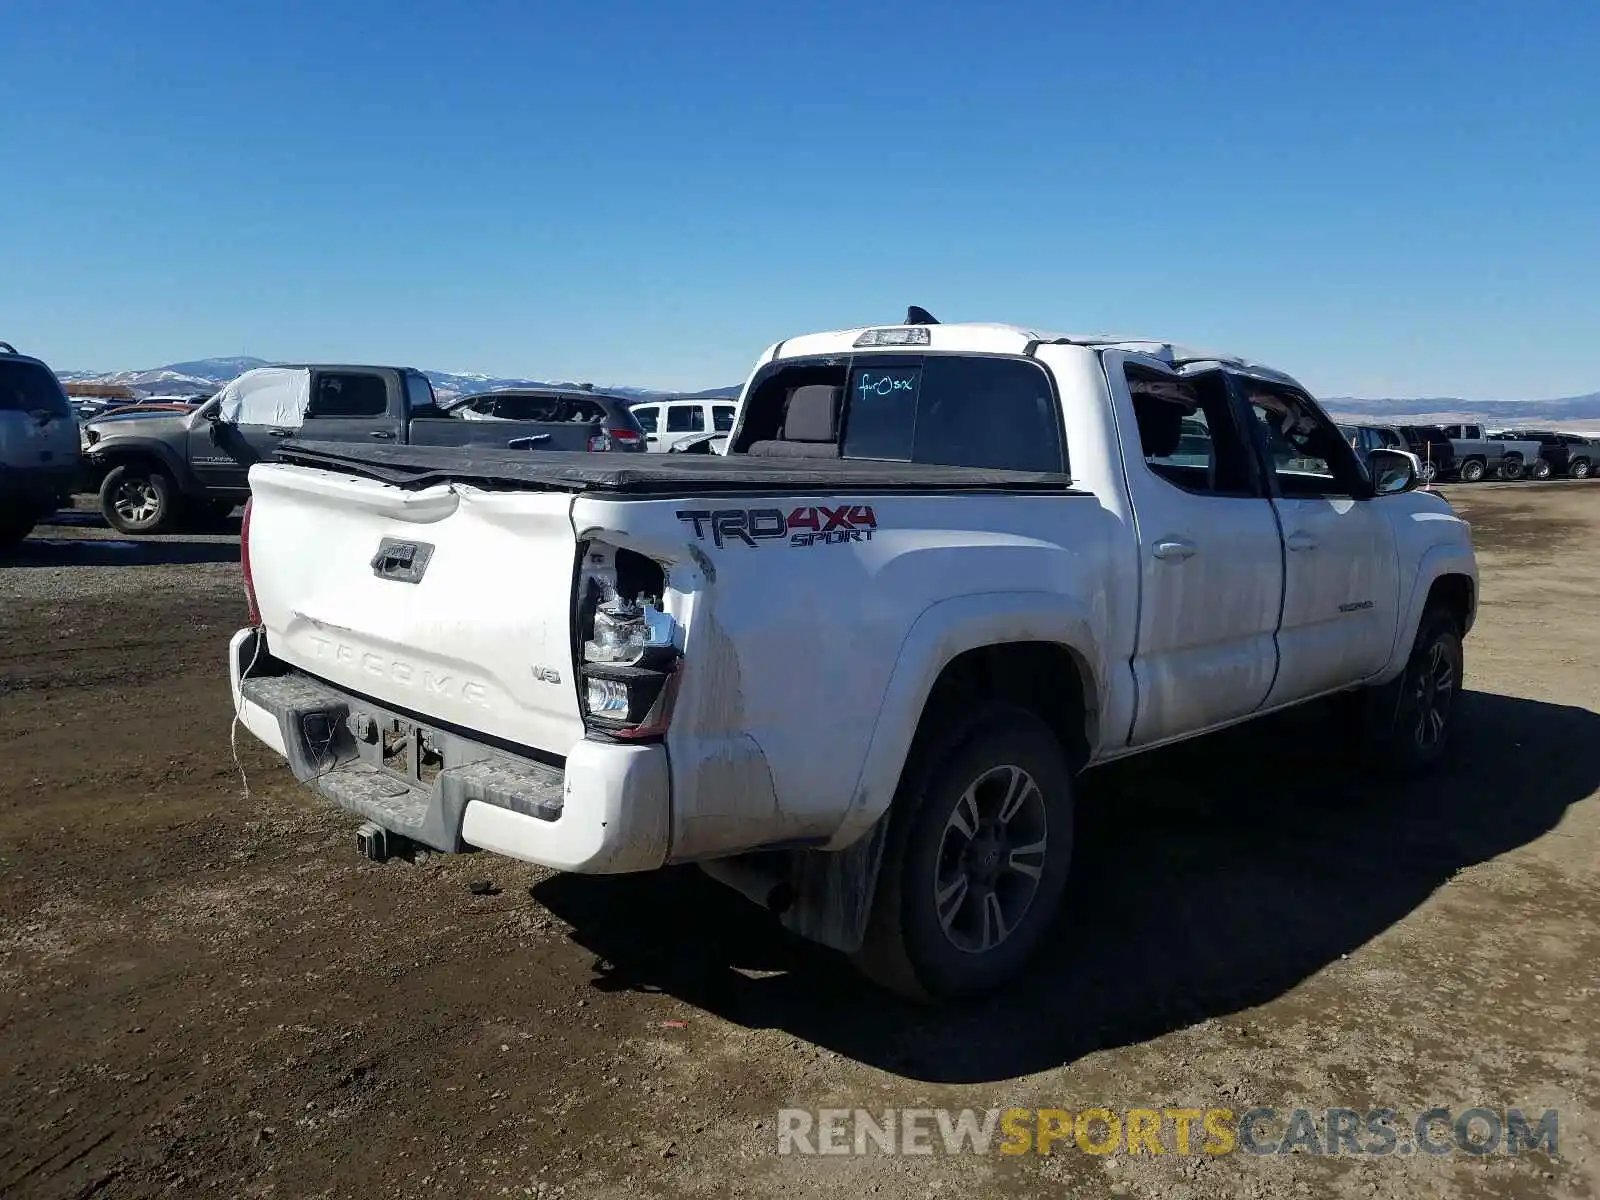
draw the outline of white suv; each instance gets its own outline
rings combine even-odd
[[[679,442],[710,432],[729,433],[733,428],[737,406],[734,399],[684,398],[633,404],[631,411],[645,432],[648,451],[668,452]]]

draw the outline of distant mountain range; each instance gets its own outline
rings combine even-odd
[[[63,383],[119,384],[127,386],[144,398],[160,396],[181,397],[208,397],[226,383],[249,369],[271,365],[270,361],[245,355],[186,361],[149,369],[108,372],[75,370],[56,372]],[[425,370],[440,398],[517,387],[577,387],[576,383]],[[627,386],[595,386],[594,390],[633,399],[653,399],[690,394],[667,390]],[[735,397],[741,388],[738,384],[691,393],[697,396]]]
[[[1505,400],[1477,401],[1445,397],[1396,398],[1322,397],[1322,402],[1335,416],[1394,422],[1403,418],[1447,418],[1488,423],[1545,424],[1600,423],[1600,391],[1584,395],[1540,400]],[[58,371],[63,382],[124,384],[143,396],[207,396],[244,371],[270,363],[247,355],[178,362],[150,369],[109,372]],[[427,370],[436,392],[443,397],[515,387],[574,387],[571,381],[551,381]],[[645,387],[596,385],[595,390],[634,399],[653,399],[685,393]],[[731,397],[739,394],[738,384],[691,393],[698,396]]]

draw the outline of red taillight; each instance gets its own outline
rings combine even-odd
[[[251,627],[257,627],[262,623],[254,587],[250,556],[250,535],[253,498],[246,500],[241,525],[241,567],[248,608],[249,623]]]
[[[640,433],[630,429],[620,428],[611,428],[606,431],[612,439],[622,445],[629,446],[641,444],[643,439]]]

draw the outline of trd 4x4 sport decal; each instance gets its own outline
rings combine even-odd
[[[708,535],[718,548],[733,539],[754,547],[764,540],[787,538],[792,547],[870,541],[877,524],[874,509],[867,505],[842,505],[836,508],[805,506],[795,508],[787,514],[777,508],[700,510],[678,510],[677,518],[692,525],[697,538],[704,540]]]

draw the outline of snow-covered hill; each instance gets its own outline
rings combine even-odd
[[[209,396],[222,385],[249,369],[269,365],[268,360],[247,356],[233,356],[186,361],[143,370],[101,371],[72,370],[56,372],[63,382],[122,384],[129,386],[142,396]],[[443,397],[515,387],[578,387],[573,381],[549,381],[493,376],[481,373],[425,370],[438,394]],[[635,399],[645,399],[684,394],[665,390],[630,386],[594,386],[596,390]],[[738,384],[699,392],[695,395],[737,396]]]

